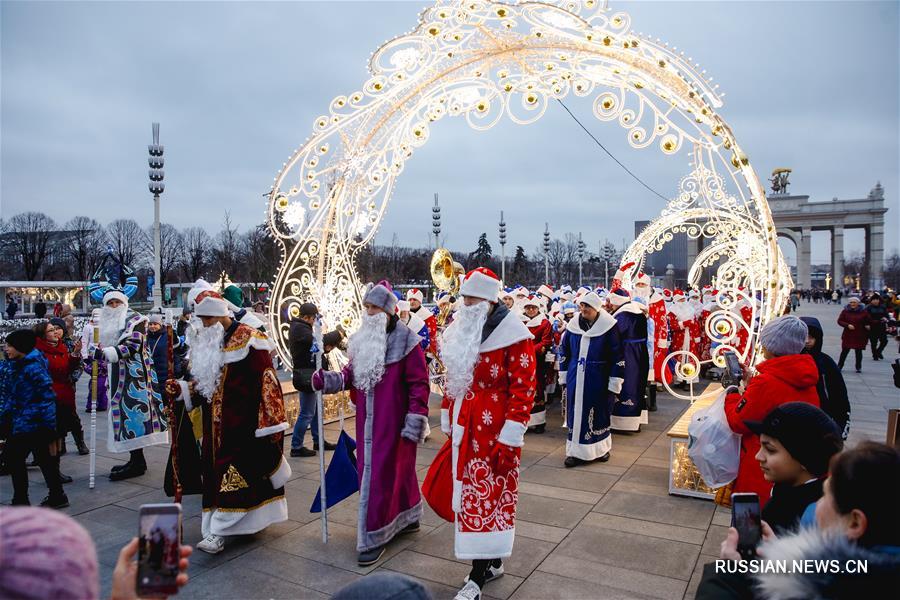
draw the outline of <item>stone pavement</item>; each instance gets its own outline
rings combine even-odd
[[[729,523],[730,513],[705,500],[668,496],[668,441],[665,432],[688,404],[662,394],[658,410],[639,434],[614,436],[611,461],[573,469],[563,469],[565,430],[560,427],[559,405],[552,407],[547,434],[526,436],[518,508],[517,539],[512,557],[504,562],[507,575],[485,587],[489,598],[522,600],[536,598],[693,598],[703,565],[715,558]],[[468,563],[453,560],[453,529],[427,508],[420,532],[396,539],[376,567],[357,567],[355,557],[356,498],[349,498],[329,512],[330,538],[326,546],[321,541],[320,522],[309,510],[318,485],[318,462],[316,458],[289,459],[295,475],[286,487],[290,519],[254,536],[230,539],[223,553],[213,556],[196,551],[191,560],[191,581],[178,597],[191,599],[326,598],[345,585],[375,570],[395,571],[418,579],[438,598],[451,598],[468,572]],[[108,597],[111,572],[120,548],[137,532],[137,510],[141,504],[168,501],[160,487],[167,452],[161,446],[147,449],[148,474],[125,482],[110,483],[104,474],[125,458],[105,452],[105,413],[98,427],[97,487],[88,490],[88,458],[70,454],[62,458],[62,470],[76,479],[66,487],[72,506],[65,510],[87,528],[97,545],[104,595]],[[890,363],[897,355],[897,342],[891,340],[884,363],[865,358],[862,375],[844,372],[853,405],[851,444],[867,438],[883,441],[886,429],[886,408],[900,406],[900,395],[892,385]],[[799,314],[819,317],[826,329],[826,350],[836,357],[839,349],[838,307],[803,303]],[[195,544],[200,538],[200,498],[185,498],[185,541]],[[444,439],[437,430],[417,454],[420,480]],[[31,469],[31,499],[37,503],[46,493],[38,469]],[[8,478],[0,479],[0,502],[9,503],[11,492]],[[329,425],[329,440],[336,439],[337,424]],[[438,406],[433,406],[431,421],[437,428]],[[85,398],[86,383],[82,381],[78,398]],[[353,419],[345,424],[352,433]]]

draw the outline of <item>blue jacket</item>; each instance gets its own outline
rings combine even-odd
[[[49,374],[47,361],[39,350],[35,349],[20,359],[3,361],[0,365],[0,429],[8,429],[12,435],[26,434],[41,431],[56,431],[56,398],[52,388],[52,381]]]
[[[164,386],[166,380],[170,378],[179,378],[182,374],[182,351],[179,338],[174,340],[173,351],[173,358],[175,373],[170,377],[168,373],[167,343],[168,337],[167,330],[163,328],[156,333],[152,333],[148,332],[146,340],[147,346],[151,353],[154,371],[156,372],[158,381],[160,386]]]

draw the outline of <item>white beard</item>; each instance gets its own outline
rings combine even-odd
[[[116,345],[124,330],[127,317],[127,305],[123,305],[113,308],[106,305],[102,307],[99,321],[100,339],[101,346],[106,347]]]
[[[451,398],[459,400],[464,399],[472,384],[474,371],[479,356],[482,331],[491,307],[490,302],[480,302],[471,306],[462,305],[458,310],[453,323],[445,332],[441,352],[443,362],[446,368],[446,391]]]
[[[683,322],[695,318],[694,309],[686,302],[673,302],[669,308],[669,312],[673,313],[679,321]]]
[[[353,374],[355,387],[367,392],[375,387],[381,380],[385,371],[385,359],[387,340],[387,328],[388,316],[385,312],[381,311],[374,315],[363,314],[361,327],[350,338],[348,344],[348,352]]]
[[[211,399],[219,384],[225,359],[223,348],[225,331],[221,323],[217,323],[212,326],[193,330],[189,329],[188,337],[190,341],[190,371],[199,393],[208,399]]]

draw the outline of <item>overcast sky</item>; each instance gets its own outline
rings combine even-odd
[[[124,216],[148,225],[153,220],[146,161],[151,121],[159,121],[166,152],[166,184],[161,219],[180,228],[199,225],[215,233],[227,208],[242,230],[263,221],[266,192],[283,161],[311,133],[313,119],[326,111],[332,97],[357,89],[367,77],[367,56],[386,40],[412,28],[425,2],[62,2],[1,2],[0,59],[0,217],[28,210],[45,211],[60,222],[83,213],[105,223]],[[612,2],[612,7],[630,12],[634,30],[662,38],[699,61],[726,94],[721,111],[763,179],[776,167],[793,167],[791,193],[809,194],[812,201],[863,198],[880,179],[887,199],[886,251],[897,249],[900,229],[898,107],[898,2]],[[510,246],[523,245],[529,253],[539,244],[545,220],[554,236],[581,231],[590,248],[607,237],[618,245],[633,238],[633,220],[654,218],[664,204],[611,161],[559,107],[551,104],[544,119],[526,128],[506,121],[485,133],[472,132],[460,118],[438,122],[428,143],[405,168],[376,241],[424,246],[428,241],[433,193],[440,193],[448,247],[471,250],[479,233],[486,230],[496,251],[499,210],[505,209]],[[622,162],[663,195],[670,196],[689,169],[685,155],[667,159],[657,149],[630,150],[621,127],[592,119],[589,102],[571,99],[567,104]],[[829,262],[827,234],[814,236],[813,262]],[[862,249],[862,234],[847,234],[848,253]]]

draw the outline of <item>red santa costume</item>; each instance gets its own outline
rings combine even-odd
[[[515,515],[518,496],[519,461],[536,387],[533,335],[515,314],[497,301],[500,285],[498,277],[489,269],[479,268],[468,273],[461,286],[460,295],[469,305],[461,306],[453,323],[445,332],[442,351],[442,360],[447,370],[446,394],[442,404],[442,429],[452,439],[452,508],[455,515],[455,555],[457,559],[475,559],[469,581],[458,597],[479,597],[488,569],[502,569],[498,559],[510,556],[515,536]],[[475,299],[487,300],[472,304]]]
[[[734,310],[739,314],[741,319],[746,327],[738,327],[736,336],[735,347],[740,357],[749,356],[748,349],[748,343],[750,332],[754,319],[753,300],[745,296],[746,291],[743,287],[739,287],[740,297],[739,301],[734,306]]]
[[[664,368],[664,360],[669,348],[669,342],[668,337],[669,333],[668,312],[664,296],[651,287],[651,278],[641,271],[635,281],[634,290],[635,298],[643,298],[648,306],[647,320],[653,323],[647,330],[650,337],[649,343],[652,363],[648,380],[652,382],[664,382],[671,383],[671,373]]]
[[[410,313],[423,321],[428,328],[429,342],[426,351],[426,356],[436,356],[437,350],[437,320],[435,314],[423,306],[424,296],[422,292],[417,288],[413,288],[407,291],[406,298],[410,305]]]
[[[699,329],[701,338],[699,348],[699,358],[704,361],[712,359],[711,352],[711,339],[706,332],[706,326],[709,318],[712,313],[717,307],[713,291],[711,287],[704,287],[702,299],[702,306],[699,321]]]
[[[696,336],[697,324],[693,308],[686,302],[684,292],[676,289],[673,295],[673,301],[668,309],[668,318],[669,326],[672,336],[670,351],[682,351],[695,353],[696,347],[694,340]],[[681,377],[676,377],[678,381],[683,381]],[[685,362],[680,358],[678,362]]]
[[[543,433],[546,422],[546,399],[544,395],[545,388],[549,382],[549,375],[553,373],[552,364],[547,362],[546,357],[553,345],[553,333],[550,321],[542,313],[538,312],[532,317],[525,317],[529,320],[525,323],[533,337],[534,355],[536,363],[536,389],[534,399],[534,405],[531,411],[528,427],[539,433]],[[540,311],[541,299],[531,296],[523,302],[523,307],[527,311],[531,306]]]

